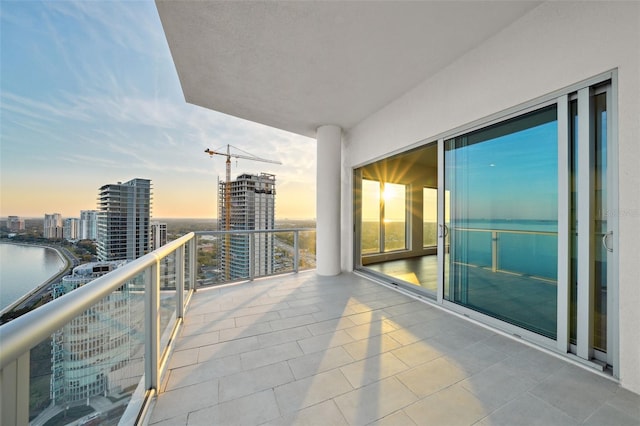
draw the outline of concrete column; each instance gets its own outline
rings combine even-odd
[[[340,218],[341,184],[341,158],[342,132],[340,127],[333,125],[325,125],[317,128],[317,165],[316,234],[316,262],[318,275],[329,276],[340,274],[341,269]]]

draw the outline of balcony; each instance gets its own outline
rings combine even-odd
[[[88,401],[93,412],[72,419],[70,415],[87,401],[48,407],[45,414],[32,419],[32,424],[47,424],[45,418],[59,417],[60,423],[90,424],[304,424],[390,424],[394,425],[433,424],[640,424],[640,396],[623,389],[612,379],[569,360],[533,347],[523,341],[469,321],[415,296],[349,272],[333,277],[320,277],[310,270],[233,283],[194,289],[201,267],[196,263],[199,235],[189,234],[0,328],[0,366],[2,370],[2,424],[24,424],[28,423],[29,378],[29,349],[89,310],[96,315],[110,315],[99,308],[102,299],[123,291],[124,284],[129,284],[130,321],[127,325],[130,356],[126,369],[115,368],[108,377],[109,381],[122,380],[122,387],[114,386]]]

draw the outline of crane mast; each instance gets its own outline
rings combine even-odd
[[[226,156],[225,168],[226,166],[224,195],[225,205],[225,231],[231,231],[231,190],[230,186],[231,178],[231,158],[244,159],[248,160],[265,162],[275,164],[283,164],[279,161],[266,159],[251,155],[246,155],[231,153],[230,149],[231,145],[227,144],[226,148],[226,152],[217,151],[207,148],[204,152],[209,154],[210,158],[214,155]],[[230,233],[225,233],[225,280],[230,281],[230,255],[231,237]]]

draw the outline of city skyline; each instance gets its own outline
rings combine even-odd
[[[122,181],[139,177],[153,180],[153,218],[217,218],[216,189],[218,178],[224,179],[225,158],[211,158],[203,152],[206,148],[217,149],[231,144],[256,156],[281,161],[282,165],[232,160],[232,175],[267,172],[278,176],[279,185],[275,216],[280,219],[310,219],[315,217],[315,158],[315,140],[201,108],[185,102],[154,2],[23,2],[3,1],[1,7],[2,54],[0,140],[1,150],[0,217],[15,216],[30,218],[54,211],[65,217],[79,217],[80,211],[96,209],[99,188],[107,182]]]

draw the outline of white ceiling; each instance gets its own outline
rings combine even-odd
[[[312,137],[319,125],[332,124],[348,129],[483,42],[541,3],[537,1],[428,1],[401,2],[395,1],[359,2],[315,1],[311,2],[183,1],[155,0],[187,102],[235,116]]]

